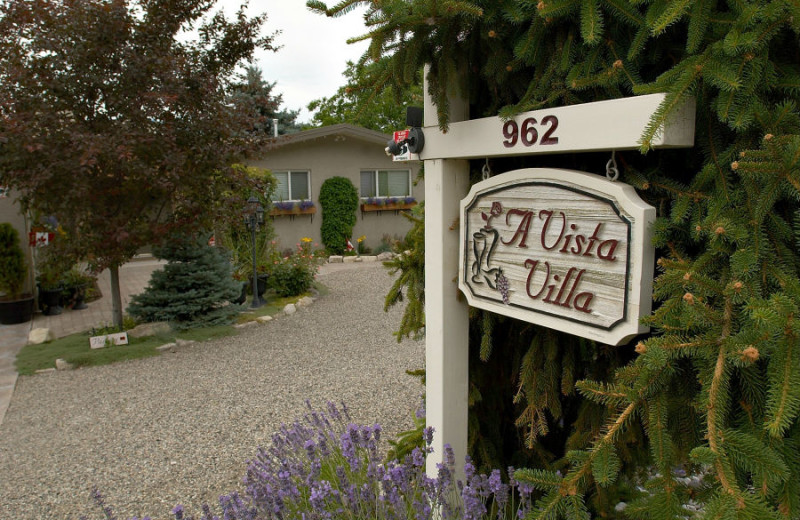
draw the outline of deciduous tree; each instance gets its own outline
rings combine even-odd
[[[357,64],[349,61],[343,75],[348,79],[346,85],[340,87],[333,96],[314,100],[308,105],[308,110],[314,112],[311,123],[323,126],[344,123],[348,123],[386,133],[405,128],[406,106],[421,106],[423,101],[420,82],[399,88],[375,86],[372,78],[383,70],[382,64]]]
[[[143,246],[158,243],[173,230],[198,227],[212,219],[222,197],[238,192],[227,187],[247,182],[247,177],[229,166],[246,151],[253,148],[259,137],[247,131],[253,126],[252,115],[229,102],[229,79],[238,65],[250,59],[257,48],[272,49],[272,37],[259,34],[266,15],[247,17],[241,8],[232,20],[212,11],[216,0],[91,0],[71,1],[9,0],[0,4],[0,183],[20,191],[23,208],[56,217],[68,234],[66,240],[75,257],[88,258],[96,269],[110,268],[115,309],[114,322],[121,325],[118,268]]]

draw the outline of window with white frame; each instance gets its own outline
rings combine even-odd
[[[360,194],[361,198],[386,197],[407,197],[411,195],[411,179],[410,170],[361,170],[361,187]]]
[[[291,170],[289,171],[276,171],[272,173],[278,182],[273,196],[273,201],[310,200],[310,172],[306,170]]]

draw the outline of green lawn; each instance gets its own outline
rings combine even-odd
[[[19,375],[33,375],[37,370],[55,367],[55,360],[61,358],[77,367],[96,366],[158,355],[157,347],[170,342],[174,342],[176,338],[195,341],[206,341],[236,334],[239,330],[230,325],[200,328],[143,338],[130,338],[129,345],[108,347],[100,349],[89,349],[89,333],[85,332],[71,335],[41,345],[27,345],[18,353],[15,364]],[[244,323],[266,315],[275,315],[281,312],[286,304],[295,302],[302,297],[278,298],[267,294],[268,303],[259,308],[242,313],[237,319],[235,323]],[[322,295],[328,291],[322,286],[314,284]],[[243,306],[249,306],[248,301]]]

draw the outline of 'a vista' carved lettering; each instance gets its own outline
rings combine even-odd
[[[590,237],[578,232],[578,226],[574,223],[568,223],[566,214],[559,210],[557,220],[560,216],[560,229],[558,237],[551,245],[547,243],[550,227],[553,221],[554,210],[540,210],[538,216],[539,220],[544,220],[540,234],[540,243],[543,249],[548,251],[556,250],[560,253],[577,255],[590,257],[595,256],[602,260],[613,262],[618,259],[614,254],[619,243],[617,239],[600,240],[600,234],[603,223],[598,223]],[[522,248],[527,248],[527,241],[534,214],[534,210],[525,210],[514,208],[508,210],[506,214],[506,224],[511,226],[510,217],[518,215],[522,217],[513,235],[509,240],[501,239],[503,245],[512,245],[519,240],[517,247]],[[559,224],[553,224],[555,230]]]

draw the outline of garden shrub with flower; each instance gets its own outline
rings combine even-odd
[[[425,429],[425,448],[417,448],[402,460],[383,461],[380,426],[353,425],[346,407],[328,403],[326,412],[310,409],[303,419],[282,427],[274,434],[270,448],[259,448],[255,458],[249,462],[241,494],[235,492],[220,497],[217,515],[209,505],[203,505],[200,517],[189,515],[181,504],[171,510],[176,520],[224,520],[287,519],[320,520],[324,519],[393,520],[461,519],[465,520],[522,518],[531,510],[533,487],[518,482],[513,478],[514,468],[508,468],[509,482],[505,484],[498,469],[487,475],[477,473],[469,458],[465,464],[465,482],[454,480],[454,454],[446,445],[445,463],[440,464],[436,478],[427,477],[425,470],[425,456],[431,452],[432,429]],[[114,518],[112,509],[105,503],[101,494],[96,489],[92,496],[107,518]]]
[[[304,236],[296,246],[296,250],[290,255],[275,259],[269,269],[269,285],[280,297],[288,297],[300,295],[308,290],[314,281],[323,257],[314,252],[313,248],[312,239]]]

